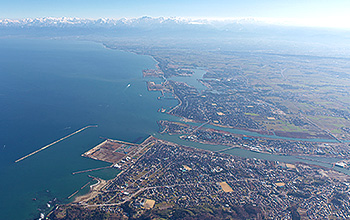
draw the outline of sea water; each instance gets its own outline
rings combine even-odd
[[[76,42],[52,40],[2,39],[0,43],[0,178],[0,219],[31,219],[38,218],[40,213],[48,211],[47,202],[55,200],[59,202],[70,202],[67,197],[90,181],[94,183],[87,175],[93,175],[108,179],[117,175],[118,170],[112,169],[87,173],[71,175],[75,171],[106,166],[110,164],[81,157],[81,154],[104,140],[100,137],[140,142],[148,136],[158,131],[157,120],[167,116],[156,111],[162,107],[167,109],[177,104],[177,100],[158,100],[159,92],[148,92],[145,80],[142,76],[142,69],[154,68],[156,62],[150,57],[137,55],[130,53],[107,49],[99,44],[87,42]],[[18,163],[14,161],[89,124],[97,124],[99,128],[89,128],[53,146]],[[88,192],[87,188],[80,193]]]

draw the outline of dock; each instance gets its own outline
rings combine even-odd
[[[98,125],[88,125],[64,137],[49,144],[29,154],[15,161],[15,163],[19,162],[42,151],[68,138],[72,136],[85,130],[86,129],[94,127],[98,127]]]
[[[107,138],[103,138],[111,142],[122,144],[134,146],[138,146],[139,144],[132,143],[119,140],[115,140]]]
[[[103,167],[90,169],[78,171],[71,173],[74,175],[82,173],[90,172],[99,170],[111,168],[113,166],[106,166],[108,167]]]

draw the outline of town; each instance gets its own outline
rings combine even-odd
[[[282,155],[311,156],[342,158],[349,158],[348,143],[340,143],[328,142],[330,143],[320,142],[288,140],[276,139],[257,137],[251,137],[244,135],[234,134],[226,131],[218,130],[211,128],[202,128],[197,129],[198,127],[179,122],[165,121],[158,121],[162,133],[167,133],[172,135],[177,134],[181,134],[180,138],[185,140],[207,144],[220,145],[224,145],[228,146],[228,149],[236,147],[258,152],[268,153]]]
[[[155,76],[165,80],[162,84],[153,84],[149,87],[151,91],[171,92],[179,102],[178,106],[168,111],[168,113],[189,119],[216,124],[223,126],[256,131],[262,133],[294,138],[319,139],[332,139],[338,142],[350,140],[350,118],[348,92],[349,79],[345,72],[349,70],[346,59],[339,59],[331,57],[322,57],[303,55],[276,54],[265,52],[250,53],[234,51],[228,47],[229,42],[207,42],[213,48],[199,47],[204,43],[192,42],[191,46],[181,41],[169,42],[157,41],[157,47],[150,46],[152,42],[144,41],[136,44],[121,40],[114,42],[104,42],[107,47],[129,51],[139,54],[152,56],[157,62],[155,69],[148,69],[143,72],[144,77]],[[205,70],[202,78],[198,79],[207,89],[200,91],[185,83],[172,80],[173,76],[191,77],[191,73],[198,68]],[[221,47],[227,49],[221,50],[215,49]]]
[[[200,216],[215,219],[229,218],[240,219],[292,219],[296,216],[303,217],[310,219],[346,218],[350,217],[349,189],[350,177],[330,169],[304,164],[292,164],[256,159],[242,158],[221,153],[180,146],[176,144],[151,137],[135,148],[143,155],[131,156],[129,165],[123,167],[121,172],[115,179],[108,181],[101,187],[97,187],[98,191],[87,199],[78,199],[72,204],[59,206],[48,218],[53,219],[63,219],[68,208],[70,211],[70,215],[78,218],[85,213],[96,213],[100,215],[124,219],[133,219],[150,217],[155,218],[182,218],[194,216]]]

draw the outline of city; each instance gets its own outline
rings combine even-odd
[[[205,218],[220,219],[224,218],[243,219],[293,219],[294,215],[310,219],[323,218],[350,218],[349,189],[350,178],[346,175],[326,168],[304,164],[288,164],[275,161],[268,161],[257,159],[245,159],[225,154],[185,147],[151,137],[137,147],[142,155],[132,157],[131,163],[123,167],[118,177],[105,183],[93,197],[78,199],[72,204],[59,206],[53,214],[49,215],[49,219],[64,219],[67,207],[71,216],[80,217],[86,212],[93,213],[108,213],[109,218],[133,219],[150,217],[155,218],[182,218],[194,216]]]

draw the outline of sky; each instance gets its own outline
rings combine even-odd
[[[284,24],[303,26],[320,26],[342,28],[350,28],[350,8],[350,0],[0,0],[0,19],[16,19],[31,18],[54,17],[69,17],[90,18],[94,19],[101,18],[130,18],[146,16],[157,17],[174,17],[197,18],[222,19],[225,18],[256,18]]]

